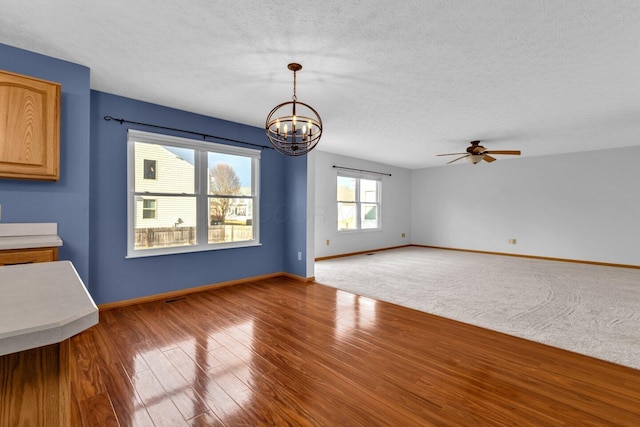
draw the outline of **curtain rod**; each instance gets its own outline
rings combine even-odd
[[[333,165],[332,167],[334,168],[348,170],[361,172],[365,172],[375,174],[388,176],[392,176],[391,174],[387,173],[373,171],[358,169]]]
[[[118,119],[110,116],[104,116],[104,121],[117,121],[122,125],[123,123],[127,123],[146,126],[156,128],[168,130],[181,132],[189,134],[201,136],[203,139],[210,138],[242,144],[260,148],[261,149],[273,149],[273,147],[267,146],[263,146],[258,144],[232,139],[198,132],[181,129],[146,123],[127,120],[122,118]]]

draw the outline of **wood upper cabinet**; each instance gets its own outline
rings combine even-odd
[[[60,102],[61,84],[7,72],[0,70],[0,178],[10,178],[59,181],[60,135]]]

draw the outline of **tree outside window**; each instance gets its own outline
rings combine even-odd
[[[223,163],[217,163],[214,167],[209,169],[209,176],[210,194],[217,196],[230,196],[239,195],[241,186],[240,180],[234,170],[230,165]],[[212,225],[224,224],[227,216],[230,212],[234,199],[227,197],[213,197],[210,203],[210,221]]]
[[[209,185],[208,193],[209,203],[209,242],[214,243],[226,240],[237,241],[245,241],[254,239],[254,200],[257,189],[250,177],[252,173],[252,164],[250,158],[232,154],[218,153],[208,153]]]

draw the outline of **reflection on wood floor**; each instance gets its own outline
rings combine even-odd
[[[74,426],[255,426],[259,425],[296,426],[473,426],[640,425],[640,371],[624,367],[389,304],[357,296],[318,284],[302,284],[283,277],[199,293],[171,302],[154,302],[101,312],[100,324],[71,339],[71,371]]]

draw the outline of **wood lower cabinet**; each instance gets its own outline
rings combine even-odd
[[[45,262],[56,261],[58,258],[58,247],[47,247],[45,248],[13,249],[9,250],[0,250],[0,266],[22,264]]]
[[[0,357],[0,427],[26,426],[59,427],[71,427],[70,414],[69,341],[68,339],[59,343],[6,355]]]
[[[0,70],[0,178],[8,178],[55,181],[59,180],[60,136],[60,102],[61,84],[12,73]]]

